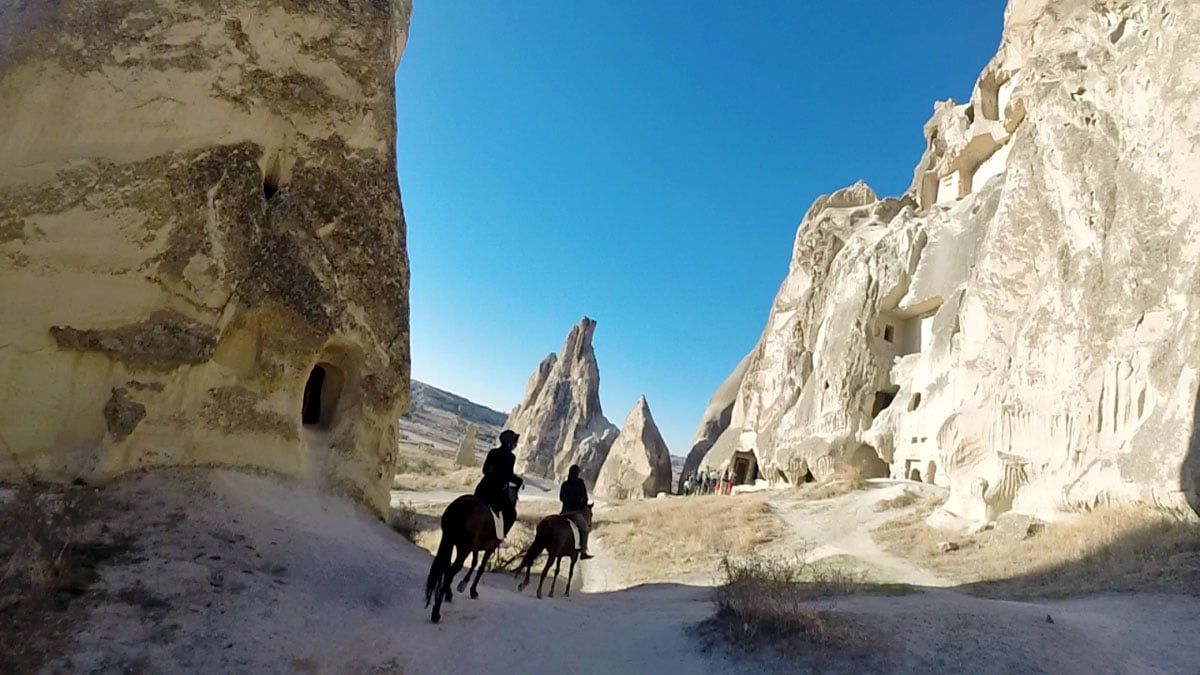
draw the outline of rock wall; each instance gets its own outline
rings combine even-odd
[[[710,400],[695,436],[678,478],[678,493],[683,494],[683,483],[686,477],[696,470],[719,438],[728,428],[732,418],[732,413],[742,381],[749,366],[752,355],[748,354],[739,363],[732,373],[722,384]]]
[[[596,322],[585,317],[568,334],[560,355],[550,354],[542,362],[529,380],[523,401],[511,413],[505,427],[514,430],[521,436],[516,452],[518,472],[542,478],[564,479],[571,464],[579,463],[582,477],[589,483],[594,482],[619,431],[603,416],[599,396],[599,371],[592,344]]]
[[[407,404],[409,369],[405,227],[395,174],[394,72],[407,39],[409,0],[358,2],[115,0],[111,2],[0,0],[0,282],[0,435],[0,476],[93,481],[147,466],[216,464],[259,467],[325,484],[382,511],[395,457],[397,418]]]
[[[907,195],[881,200],[861,183],[816,201],[799,228],[789,270],[734,402],[730,424],[703,461],[718,465],[737,451],[753,450],[767,474],[819,478],[841,465],[857,465],[869,475],[909,476],[950,486],[949,510],[970,518],[990,518],[1009,510],[1050,516],[1061,509],[1129,499],[1200,506],[1200,434],[1196,430],[1200,360],[1200,108],[1200,4],[1184,0],[1113,2],[1026,0],[1010,3],[1000,52],[984,70],[967,104],[940,103],[925,130],[927,146]]]
[[[607,499],[654,498],[659,492],[670,493],[672,474],[670,452],[653,418],[644,395],[639,400],[629,414],[604,463],[595,482],[595,494]]]

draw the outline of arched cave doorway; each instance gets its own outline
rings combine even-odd
[[[929,461],[926,468],[925,480],[929,483],[934,483],[935,481],[937,467],[935,461]]]
[[[856,449],[851,458],[851,464],[860,474],[864,478],[887,478],[890,472],[890,467],[888,463],[881,459],[877,451],[871,445],[863,444]]]
[[[752,484],[757,480],[759,473],[757,459],[753,451],[747,451],[745,452],[735,452],[733,459],[733,471],[735,484],[739,485]]]
[[[344,377],[338,368],[328,363],[318,363],[311,371],[305,386],[302,402],[302,422],[305,426],[320,429],[327,429],[332,426],[344,383]]]

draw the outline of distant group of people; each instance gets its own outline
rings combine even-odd
[[[737,481],[736,474],[728,469],[721,471],[711,468],[697,470],[686,476],[683,482],[683,489],[684,495],[709,495],[716,494],[727,495],[732,494],[732,490]]]
[[[520,435],[511,430],[505,430],[499,436],[500,446],[489,451],[482,468],[483,476],[473,493],[481,499],[494,511],[501,514],[503,522],[503,532],[506,537],[517,517],[516,509],[517,493],[523,486],[523,479],[515,474],[515,451]],[[588,493],[578,465],[572,465],[569,469],[567,478],[560,487],[561,514],[575,522],[580,534],[579,540],[582,560],[593,557],[588,550],[588,540],[589,528],[583,513],[588,504]]]

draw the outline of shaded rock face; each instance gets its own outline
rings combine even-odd
[[[799,229],[789,270],[734,402],[730,424],[704,460],[711,464],[738,451],[753,450],[768,473],[798,480],[809,471],[819,478],[843,464],[949,486],[948,510],[971,518],[992,518],[1009,511],[1038,514],[1107,501],[1143,500],[1200,505],[1196,400],[1200,374],[1200,152],[1194,140],[1200,132],[1195,93],[1200,85],[1200,4],[1181,0],[1114,3],[1025,1],[1010,4],[1000,51],[984,71],[968,104],[940,103],[925,130],[928,145],[908,193],[901,200],[880,200],[863,184],[817,200]]]
[[[258,467],[326,484],[382,511],[396,446],[396,419],[406,406],[409,370],[405,227],[396,180],[393,74],[405,44],[410,6],[407,0],[360,2],[266,0],[222,3],[143,0],[101,3],[67,0],[55,3],[0,1],[0,289],[0,315],[1,476],[98,480],[141,467],[217,463]]]
[[[516,452],[518,472],[543,478],[564,479],[571,464],[579,463],[584,480],[593,484],[619,431],[603,416],[599,396],[599,371],[592,344],[596,322],[585,317],[571,329],[559,355],[551,354],[541,363],[529,380],[523,402],[513,410],[505,426],[521,435]]]
[[[619,434],[613,444],[595,482],[595,493],[603,498],[621,499],[654,497],[661,492],[670,493],[672,474],[670,453],[653,419],[646,399],[642,397],[630,412]]]
[[[700,467],[701,463],[719,438],[728,429],[737,395],[751,359],[751,354],[742,359],[729,377],[725,380],[712,397],[706,409],[678,478],[678,493],[683,494],[683,480]]]

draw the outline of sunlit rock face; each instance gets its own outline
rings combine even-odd
[[[398,417],[408,403],[408,275],[404,222],[395,174],[394,72],[407,39],[409,0],[354,2],[123,0],[109,2],[0,0],[0,317],[0,476],[95,481],[134,469],[169,465],[223,464],[264,468],[315,482],[383,510],[395,453]]]
[[[563,480],[572,464],[580,464],[582,478],[593,484],[619,431],[603,416],[599,396],[599,371],[593,347],[596,322],[585,317],[569,333],[559,354],[549,354],[530,378],[523,401],[510,414],[506,427],[521,435],[516,452],[518,472],[536,477]]]
[[[1184,0],[1148,0],[1132,3],[1041,0],[1010,4],[1001,49],[982,74],[968,104],[940,103],[924,131],[928,142],[910,190],[900,199],[880,199],[862,183],[816,201],[799,228],[790,267],[733,403],[729,426],[703,460],[719,466],[738,452],[756,452],[762,473],[795,481],[854,464],[866,474],[918,478],[950,487],[948,510],[970,518],[990,518],[1009,510],[1050,516],[1064,508],[1130,499],[1199,505],[1200,434],[1195,431],[1200,365],[1200,105],[1200,4]]]
[[[598,496],[613,499],[629,499],[652,498],[661,493],[670,493],[672,470],[669,450],[653,418],[644,395],[629,413],[620,432],[612,446],[596,480],[595,491]]]

